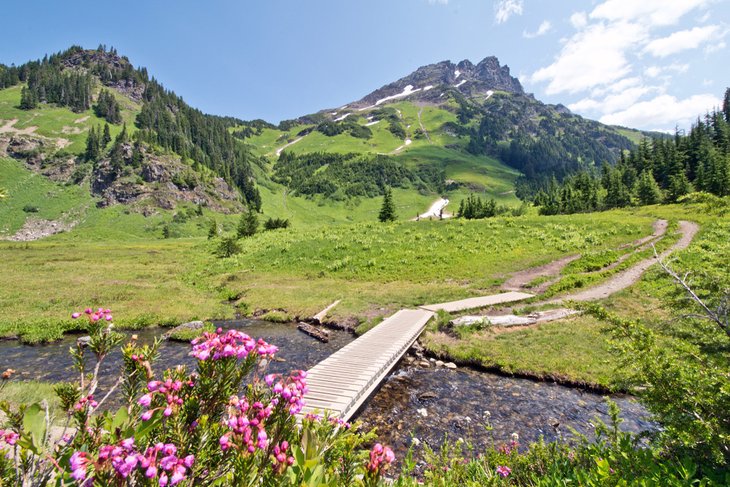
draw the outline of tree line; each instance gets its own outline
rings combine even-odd
[[[342,154],[318,152],[297,155],[288,151],[283,151],[275,165],[272,179],[303,195],[321,194],[329,198],[340,200],[352,197],[373,197],[385,194],[386,187],[412,187],[422,191],[436,191],[434,180],[442,185],[445,177],[442,171],[429,166],[422,166],[414,170],[407,167],[392,157],[382,155],[372,156],[353,153]]]
[[[538,191],[532,200],[542,214],[560,214],[595,211],[629,206],[634,204],[645,205],[676,202],[682,196],[695,191],[707,192],[720,197],[730,195],[730,88],[725,93],[723,106],[698,118],[686,135],[676,130],[674,137],[649,139],[645,137],[633,151],[621,153],[619,162],[614,166],[604,164],[599,171],[592,169],[583,169],[559,182],[554,178],[542,189]]]
[[[116,50],[100,46],[95,50],[85,50],[77,45],[67,50],[17,67],[0,66],[0,88],[26,83],[21,95],[21,108],[34,108],[39,103],[53,103],[79,111],[90,109],[96,75],[105,86],[139,87],[142,94],[142,109],[134,123],[140,129],[137,142],[151,144],[171,151],[184,158],[206,167],[225,179],[231,186],[239,188],[247,203],[260,210],[261,198],[255,185],[251,164],[257,159],[245,146],[229,133],[228,128],[243,122],[235,118],[211,116],[191,107],[172,91],[167,90],[153,78],[149,78],[145,68],[134,69],[127,58],[118,56]],[[121,123],[121,108],[111,91],[102,89],[95,107],[95,112],[109,123]],[[90,134],[91,142],[87,144],[86,158],[98,154],[95,149],[104,134]]]

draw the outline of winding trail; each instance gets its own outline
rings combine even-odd
[[[304,138],[304,136],[300,136],[302,137],[297,138],[278,149],[276,151],[276,155],[280,157],[281,152],[287,148],[295,144],[300,141]]]
[[[420,107],[417,116],[419,124],[420,127],[425,136],[429,143],[430,144],[434,143],[431,140],[429,135],[424,126],[422,122],[421,116],[423,111],[423,107]]]
[[[674,252],[688,247],[700,228],[697,223],[686,221],[679,221],[679,231],[682,235],[679,240],[673,246],[661,253],[658,257],[651,257],[640,262],[628,269],[615,275],[607,281],[591,288],[538,304],[556,304],[568,301],[590,301],[604,298],[629,287],[637,282],[646,270],[660,260],[664,259]]]

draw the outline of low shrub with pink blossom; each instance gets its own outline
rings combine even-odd
[[[8,424],[0,433],[0,485],[140,485],[144,486],[213,485],[377,485],[394,457],[391,450],[378,444],[368,452],[374,434],[361,432],[354,426],[334,418],[311,415],[300,417],[307,393],[306,372],[298,369],[288,374],[265,374],[266,364],[275,357],[278,347],[235,330],[216,330],[193,340],[191,354],[198,361],[193,369],[181,366],[158,373],[153,369],[160,342],[141,346],[133,335],[122,347],[124,368],[111,387],[100,388],[100,365],[111,351],[126,339],[114,331],[110,309],[91,309],[71,315],[76,319],[84,317],[89,320],[90,340],[81,340],[71,354],[80,380],[57,385],[55,389],[67,417],[60,435],[52,430],[47,406],[34,405],[14,410],[4,403]],[[115,410],[108,409],[110,398],[123,397],[123,406]]]

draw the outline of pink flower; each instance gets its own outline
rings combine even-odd
[[[145,411],[141,416],[142,421],[146,421],[150,420],[153,414],[153,411],[151,410],[147,410],[149,411]]]
[[[152,398],[151,394],[146,394],[142,396],[141,396],[139,400],[138,399],[138,404],[144,407],[149,407],[151,403]]]
[[[367,469],[373,474],[379,474],[388,467],[388,465],[392,463],[395,457],[392,451],[389,447],[381,445],[380,443],[376,443],[371,450],[370,455],[370,461],[368,462]]]
[[[86,479],[87,473],[87,467],[90,462],[87,452],[80,452],[76,451],[71,457],[70,460],[70,464],[72,471],[71,477],[75,480],[82,481]]]
[[[509,467],[505,466],[498,466],[496,469],[497,475],[498,473],[501,477],[505,478],[511,474],[511,470]]]

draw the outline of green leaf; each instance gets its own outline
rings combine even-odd
[[[45,410],[37,402],[26,409],[23,418],[23,431],[29,438],[33,452],[37,454],[43,449],[46,432]]]

